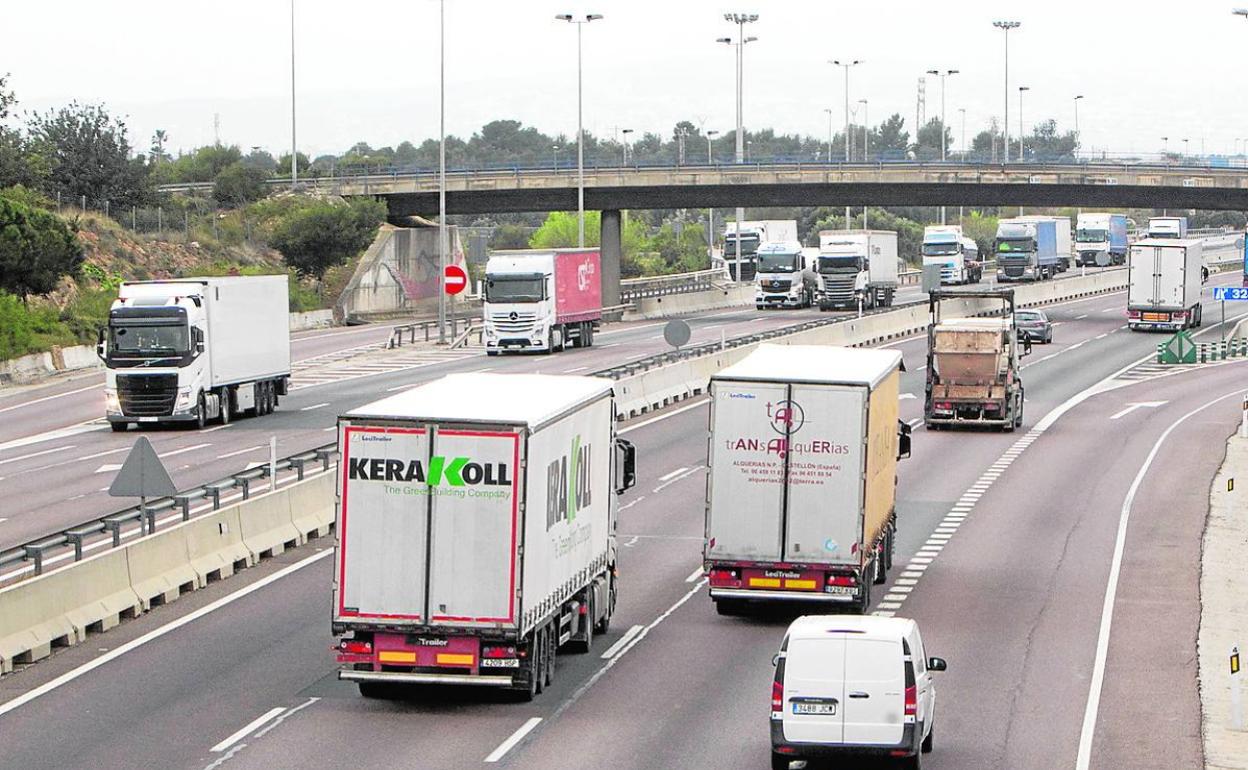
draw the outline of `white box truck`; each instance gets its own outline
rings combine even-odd
[[[1202,242],[1198,239],[1183,239],[1163,238],[1141,240],[1131,246],[1129,257],[1128,324],[1131,329],[1179,330],[1203,325],[1200,300],[1204,274]]]
[[[108,325],[99,330],[96,350],[106,367],[105,396],[106,419],[114,431],[124,431],[132,424],[188,423],[202,427],[207,420],[219,418],[224,424],[243,411],[257,415],[270,414],[287,391],[290,367],[288,278],[284,275],[190,278],[161,281],[123,282],[109,312]]]
[[[979,251],[977,243],[963,234],[962,226],[956,225],[936,225],[925,227],[921,249],[922,265],[940,265],[941,272],[940,285],[978,283],[982,278],[983,266],[979,259]]]
[[[1104,266],[1125,264],[1128,248],[1128,221],[1126,215],[1109,213],[1080,213],[1077,218],[1076,238],[1077,254],[1077,263],[1081,266]]]
[[[764,344],[738,363],[712,376],[710,387],[711,400],[709,466],[704,539],[704,564],[712,598],[721,614],[735,614],[751,603],[800,602],[815,606],[847,605],[861,612],[869,606],[871,585],[883,583],[892,558],[896,522],[895,497],[897,459],[909,455],[910,427],[898,420],[901,353],[895,350]]]
[[[755,275],[757,250],[765,243],[785,242],[798,240],[796,220],[762,220],[748,221],[744,220],[740,223],[730,222],[725,223],[723,258],[729,273],[739,281],[753,281]],[[740,276],[736,278],[736,267],[738,245],[739,244],[741,265]]]
[[[798,240],[763,244],[757,252],[756,293],[756,309],[772,307],[807,308],[812,305],[817,286],[813,265],[814,261]]]
[[[556,651],[569,646],[588,652],[595,634],[607,631],[616,601],[616,495],[633,484],[634,458],[631,445],[616,436],[613,382],[596,377],[474,373],[452,375],[348,412],[339,419],[340,474],[336,520],[337,545],[333,585],[332,631],[338,638],[339,679],[357,682],[363,696],[383,695],[392,684],[448,684],[510,688],[531,699],[554,677]]]
[[[820,254],[817,267],[818,281],[818,303],[821,311],[837,308],[857,308],[860,302],[864,309],[890,306],[899,283],[898,267],[897,233],[893,231],[865,230],[833,231],[820,231]]]
[[[1054,245],[1057,257],[1057,272],[1066,272],[1070,266],[1073,252],[1073,248],[1071,221],[1068,217],[1039,215],[1028,215],[1015,218],[1015,221],[1032,221],[1036,222],[1047,221],[1054,221]]]
[[[1148,219],[1147,238],[1154,239],[1183,239],[1187,237],[1187,218],[1183,216],[1172,217],[1168,216],[1154,217]]]
[[[484,346],[488,355],[494,356],[504,351],[538,351],[548,353],[564,350],[565,346],[588,347],[592,345],[594,332],[602,322],[601,269],[600,253],[597,249],[504,250],[492,254],[486,265],[483,330]]]

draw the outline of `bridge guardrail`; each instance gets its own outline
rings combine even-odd
[[[724,270],[710,269],[706,270],[678,274],[626,279],[620,281],[620,298],[622,303],[629,303],[645,298],[711,290],[717,288],[717,283],[727,283],[731,282]]]

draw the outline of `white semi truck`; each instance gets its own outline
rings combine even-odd
[[[1201,293],[1205,277],[1202,240],[1196,239],[1153,238],[1139,241],[1131,246],[1129,256],[1129,274],[1127,316],[1130,329],[1178,330],[1202,326]]]
[[[271,413],[287,390],[291,369],[290,360],[288,278],[284,275],[189,278],[159,281],[123,282],[109,312],[108,324],[98,332],[97,353],[105,364],[105,417],[114,431],[124,431],[131,425],[182,423],[203,427],[208,420],[220,419],[223,424],[244,411],[258,416]]]
[[[508,351],[535,351],[549,353],[564,350],[566,346],[589,347],[603,316],[601,290],[601,258],[598,249],[503,250],[492,254],[486,264],[484,311],[484,346],[488,356]]]
[[[819,232],[820,250],[817,267],[818,286],[817,297],[820,310],[858,308],[859,302],[864,309],[890,306],[899,283],[898,264],[897,233],[893,231],[865,230],[831,231]]]
[[[806,308],[811,306],[817,289],[817,282],[812,260],[798,240],[763,244],[756,253],[756,309],[772,307]]]
[[[1067,272],[1071,264],[1073,249],[1071,221],[1068,217],[1060,216],[1034,215],[1018,216],[1014,221],[1029,222],[1040,222],[1053,221],[1054,247],[1056,251],[1058,272]]]
[[[332,617],[340,679],[354,681],[365,697],[384,696],[392,686],[434,684],[495,687],[515,690],[528,700],[551,683],[559,650],[589,651],[594,635],[608,630],[618,593],[615,496],[633,485],[635,461],[632,445],[616,436],[613,382],[591,377],[475,373],[452,375],[353,410],[339,417],[340,463]]]
[[[796,220],[764,220],[746,221],[738,222],[727,222],[725,226],[722,258],[731,276],[740,281],[752,281],[755,275],[757,250],[765,243],[789,242],[798,240]],[[739,277],[735,267],[739,246],[741,267]]]
[[[1147,237],[1151,239],[1185,239],[1187,235],[1187,218],[1183,216],[1164,216],[1162,217],[1153,217],[1148,220]]]
[[[940,265],[941,273],[940,281],[942,285],[978,283],[982,278],[983,266],[979,259],[978,246],[974,240],[965,236],[960,225],[936,225],[925,227],[921,249],[922,265]]]
[[[704,539],[704,565],[711,597],[721,614],[734,614],[755,603],[800,602],[814,607],[847,606],[861,613],[869,606],[871,586],[882,584],[891,564],[896,526],[895,501],[897,459],[910,455],[910,427],[898,419],[901,354],[895,350],[764,344],[738,363],[715,374],[711,380],[709,472]]]

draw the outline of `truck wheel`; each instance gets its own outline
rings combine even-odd
[[[275,412],[279,402],[276,383],[273,381],[269,381],[266,388],[267,394],[266,412],[269,414]]]
[[[196,425],[198,430],[203,430],[206,425],[206,400],[202,392],[201,392],[198,398],[197,405],[197,410]]]
[[[388,699],[394,696],[394,691],[392,687],[386,683],[382,682],[366,682],[362,681],[357,683],[360,694],[363,698],[378,699]]]
[[[123,422],[114,422],[109,424],[113,432],[125,432],[129,427],[129,423]]]
[[[863,579],[860,584],[862,596],[861,596],[859,604],[857,608],[860,614],[867,614],[871,603],[871,586],[876,581]]]
[[[230,424],[232,416],[231,400],[232,402],[231,394],[228,388],[220,390],[218,395],[220,406],[220,422],[222,426]]]
[[[586,322],[585,327],[585,334],[583,347],[590,347],[593,345],[594,329],[592,322]]]
[[[595,614],[595,602],[593,596],[593,591],[588,591],[587,612],[585,616],[585,626],[583,630],[583,640],[575,640],[572,651],[580,653],[590,653],[592,645],[595,624],[592,620]]]
[[[884,585],[887,581],[886,552],[886,542],[887,536],[876,546],[876,556],[874,560],[874,577],[873,584],[878,585]]]
[[[717,614],[722,616],[731,617],[741,615],[743,610],[743,603],[738,600],[726,599],[716,599],[715,604]]]
[[[596,630],[598,634],[605,634],[609,632],[611,621],[614,611],[617,597],[616,578],[612,575],[608,580],[608,606],[602,618],[596,625]]]
[[[789,770],[794,757],[773,752],[771,755],[771,766],[772,770]]]
[[[891,526],[887,529],[886,538],[886,567],[889,571],[893,568],[895,549],[895,527]]]
[[[549,634],[550,626],[546,625],[535,633],[533,676],[533,683],[532,687],[535,695],[544,691],[548,676],[548,666],[550,653]]]
[[[553,627],[548,627],[547,640],[547,650],[545,658],[544,689],[552,685],[555,674],[557,655],[557,628]]]

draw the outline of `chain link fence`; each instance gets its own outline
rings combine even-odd
[[[101,214],[112,219],[125,228],[139,234],[150,235],[160,240],[188,244],[209,239],[227,245],[264,246],[262,235],[258,230],[258,222],[248,217],[245,209],[220,207],[215,201],[196,197],[170,198],[165,202],[147,206],[120,206],[106,199],[94,199],[87,196],[66,197],[58,194],[55,199],[56,212],[70,217],[90,213]]]

